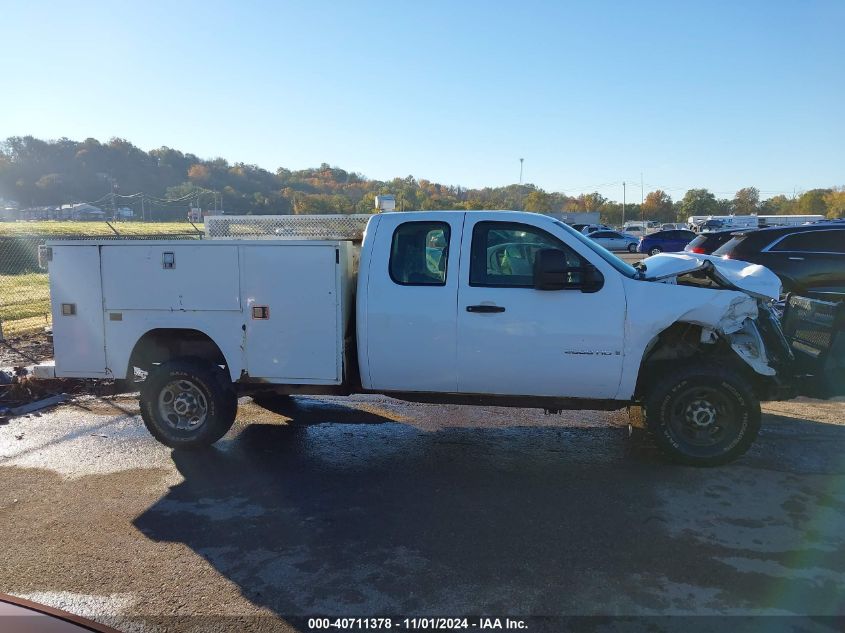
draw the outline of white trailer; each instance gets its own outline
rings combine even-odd
[[[737,230],[762,228],[770,226],[794,226],[825,220],[824,215],[763,215],[751,214],[749,215],[699,215],[689,216],[687,220],[688,225],[691,229],[703,232],[733,229]]]
[[[759,228],[771,226],[799,226],[805,224],[823,221],[826,217],[823,215],[811,215],[757,215]]]
[[[689,216],[687,220],[688,226],[691,230],[704,233],[725,230],[733,230],[754,229],[758,228],[758,216],[754,215],[698,215],[694,216]]]

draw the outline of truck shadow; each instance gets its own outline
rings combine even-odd
[[[629,453],[620,428],[564,428],[450,429],[433,433],[382,420],[372,423],[293,426],[254,424],[209,452],[171,454],[183,480],[133,522],[138,529],[152,540],[182,543],[207,560],[223,576],[237,585],[248,600],[283,617],[318,615],[369,616],[388,614],[567,614],[637,609],[637,603],[659,610],[673,605],[646,581],[625,585],[625,578],[661,578],[692,587],[715,582],[737,601],[761,602],[769,586],[718,561],[719,550],[666,530],[662,486],[690,485],[691,489],[736,476],[729,468],[702,470],[667,466],[658,460]]]
[[[255,405],[289,419],[288,424],[302,426],[322,424],[328,420],[340,424],[377,424],[387,422],[395,422],[396,420],[379,413],[358,407],[354,407],[320,398],[310,398],[306,396],[299,396],[295,398],[271,395],[262,396],[256,395],[251,399]]]

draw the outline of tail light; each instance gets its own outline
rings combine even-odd
[[[704,248],[703,248],[699,246],[695,246],[690,248],[689,251],[693,253],[704,254],[706,254]]]

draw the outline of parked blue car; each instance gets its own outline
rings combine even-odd
[[[697,236],[694,232],[687,230],[663,230],[644,236],[640,241],[637,249],[639,253],[646,253],[649,255],[655,255],[662,252],[676,252],[683,251],[686,245]]]

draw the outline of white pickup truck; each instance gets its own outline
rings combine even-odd
[[[567,409],[615,409],[636,406],[660,448],[677,461],[699,465],[724,463],[747,451],[760,428],[760,400],[793,395],[784,377],[791,351],[768,304],[780,294],[778,278],[763,267],[689,254],[663,254],[632,267],[563,223],[544,215],[507,211],[436,211],[373,214],[361,241],[298,239],[277,234],[267,239],[232,238],[191,241],[55,241],[43,248],[50,269],[56,376],[139,380],[143,422],[158,440],[171,447],[197,447],[218,441],[234,423],[238,395],[379,393],[414,401]]]

